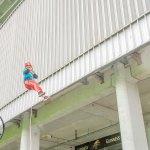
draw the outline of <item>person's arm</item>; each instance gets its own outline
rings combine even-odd
[[[26,73],[31,72],[27,69],[26,68],[23,72],[24,74],[28,74]]]
[[[30,71],[35,79],[39,78],[38,77],[38,76],[33,70],[31,71]]]
[[[30,72],[33,76],[33,78],[37,79],[38,77],[38,76],[33,70],[32,66],[29,66],[25,69],[29,70],[25,72],[28,72],[26,73]]]
[[[33,76],[36,80],[38,77],[38,75],[34,73]]]
[[[30,70],[26,68],[23,72],[25,74],[30,73],[28,72],[32,73],[33,76],[36,80],[38,77],[38,75],[32,70],[34,69]]]

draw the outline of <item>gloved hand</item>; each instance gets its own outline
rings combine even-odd
[[[38,75],[34,73],[33,76],[36,80],[38,77]]]

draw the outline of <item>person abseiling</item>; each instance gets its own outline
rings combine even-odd
[[[25,68],[23,70],[24,86],[29,90],[36,90],[34,91],[38,92],[38,96],[40,97],[47,98],[47,97],[40,86],[34,79],[37,79],[38,77],[38,76],[33,70],[33,68],[30,62],[28,61],[26,61],[25,64]]]

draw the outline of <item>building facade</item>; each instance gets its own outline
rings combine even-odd
[[[2,72],[0,76],[0,93],[1,97],[0,106],[0,115],[4,120],[6,127],[5,133],[0,143],[0,149],[31,150],[53,150],[57,149],[62,150],[69,150],[73,149],[82,150],[100,149],[105,150],[148,150],[150,143],[150,129],[149,125],[150,117],[149,107],[150,89],[150,64],[149,60],[150,56],[149,44],[150,34],[150,0],[87,0],[52,0],[48,1],[36,0],[24,0],[1,27],[0,32],[0,48],[1,54],[0,65]],[[39,77],[38,81],[48,95],[52,95],[52,100],[48,105],[43,105],[35,92],[31,91],[26,91],[23,85],[22,72],[25,60],[30,60]],[[112,136],[117,134],[117,138]],[[86,145],[89,141],[90,146]]]

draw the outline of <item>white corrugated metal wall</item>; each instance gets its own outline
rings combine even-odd
[[[150,0],[78,0],[51,0],[47,1],[39,0],[25,0],[24,2],[3,27],[0,31],[0,50],[1,54],[0,63],[1,72],[0,79],[0,88],[1,86],[0,95],[0,106],[2,106],[14,99],[25,90],[23,86],[22,75],[23,64],[26,59],[31,60],[36,71],[39,75],[39,80],[41,80],[53,73],[95,45],[101,42],[108,37],[143,14],[150,10]]]
[[[43,82],[42,81],[42,86],[50,95],[55,93],[63,89],[67,86],[79,80],[86,75],[87,75],[98,69],[103,66],[111,62],[127,53],[132,51],[136,48],[148,42],[149,42],[150,36],[150,13],[147,13],[142,16],[132,23],[125,27],[120,31],[106,39],[95,47],[91,49],[84,53],[64,67],[57,71],[48,78]],[[35,93],[36,92],[29,92],[19,97],[4,107],[0,111],[1,116],[4,118],[4,121],[7,121],[23,112],[27,110],[32,106],[36,104],[40,101]]]

